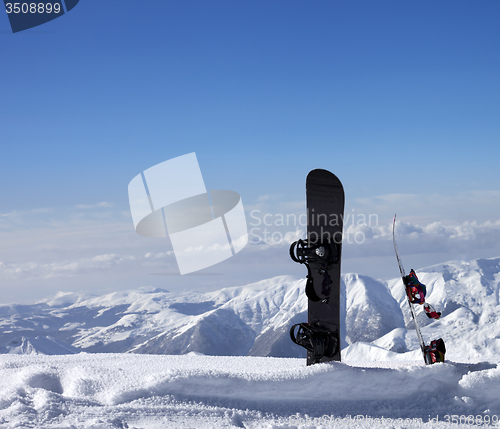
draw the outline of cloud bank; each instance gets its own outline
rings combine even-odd
[[[169,239],[144,239],[135,233],[129,212],[122,208],[100,203],[79,209],[72,207],[64,211],[47,208],[5,213],[0,216],[0,288],[5,300],[19,302],[29,299],[37,299],[59,290],[70,291],[107,291],[145,286],[164,287],[170,290],[193,288],[205,290],[241,285],[278,275],[289,274],[299,278],[305,276],[304,267],[292,262],[288,253],[290,243],[304,237],[307,229],[304,202],[281,202],[269,197],[247,205],[249,243],[238,255],[199,273],[199,276],[180,276]],[[400,253],[408,267],[417,268],[445,261],[496,257],[500,255],[500,220],[449,220],[422,216],[415,208],[411,216],[398,213],[397,238]],[[346,207],[342,268],[343,273],[353,272],[383,279],[394,277],[396,268],[392,241],[392,221],[394,206],[405,205],[405,209],[410,209],[411,195],[375,197]],[[363,210],[363,205],[369,206],[375,210]],[[484,198],[488,200],[493,196],[485,193]],[[435,212],[443,208],[437,204]],[[432,212],[429,205],[426,213]]]

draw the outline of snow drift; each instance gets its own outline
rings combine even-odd
[[[500,371],[495,364],[437,364],[429,367],[422,364],[400,363],[361,367],[337,362],[306,367],[303,359],[244,357],[215,357],[190,354],[182,356],[115,354],[83,354],[58,356],[28,355],[0,355],[0,423],[2,428],[27,427],[62,428],[220,428],[296,428],[302,420],[300,427],[375,427],[440,428],[443,423],[427,424],[431,418],[442,422],[453,415],[491,420],[500,415],[500,401],[497,391],[500,380]],[[334,419],[342,419],[341,425]]]

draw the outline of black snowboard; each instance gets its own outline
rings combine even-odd
[[[308,322],[293,325],[290,330],[290,336],[293,342],[307,349],[307,365],[335,360],[340,362],[340,274],[344,203],[344,193],[342,185],[338,178],[328,171],[319,169],[309,172],[306,182],[307,206],[307,239],[297,241],[290,246],[290,256],[294,261],[306,265],[308,272],[305,292],[308,298]]]
[[[310,298],[308,305],[308,325],[316,325],[329,331],[336,336],[338,342],[335,354],[331,357],[325,356],[321,358],[320,363],[333,360],[340,361],[340,294],[341,254],[344,208],[344,191],[340,180],[333,174],[327,170],[317,169],[311,171],[308,175],[306,181],[307,215],[307,230],[308,246],[313,245],[317,242],[329,243],[333,261],[324,271],[320,267],[316,268],[312,262],[311,265],[312,284],[316,295],[323,300],[314,302]],[[308,352],[308,365],[313,363],[312,353]]]

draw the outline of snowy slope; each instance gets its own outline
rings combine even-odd
[[[216,292],[173,294],[161,289],[119,292],[99,297],[79,297],[74,294],[68,297],[62,294],[33,306],[0,306],[0,353],[28,353],[34,348],[16,348],[12,346],[28,338],[50,336],[72,347],[89,352],[122,352],[168,354],[181,354],[193,351],[210,355],[250,355],[302,356],[304,352],[289,341],[288,331],[290,320],[306,321],[307,300],[303,292],[304,279],[297,280],[289,276],[281,276],[242,287],[228,288]],[[47,354],[61,354],[60,349],[54,351],[38,351]]]
[[[257,344],[264,344],[260,336],[264,330],[267,335],[286,326],[290,319],[301,316],[307,308],[307,300],[303,292],[304,281],[287,276],[281,276],[242,287],[228,288],[216,292],[173,294],[161,289],[118,292],[99,297],[81,297],[74,294],[67,296],[61,293],[53,299],[31,306],[0,306],[0,351],[4,353],[23,353],[34,351],[33,347],[25,349],[13,346],[25,340],[50,336],[77,349],[92,352],[119,352],[180,354],[192,351],[212,355],[244,355],[250,352],[257,340]],[[52,351],[39,351],[48,354],[60,354],[60,349]],[[287,341],[285,348],[292,349]]]
[[[451,262],[416,271],[428,288],[427,300],[444,313],[440,321],[431,321],[417,309],[425,327],[421,330],[426,341],[443,336],[447,347],[447,363],[425,366],[410,321],[401,280],[382,281],[354,274],[344,275],[342,307],[345,322],[343,361],[306,367],[304,359],[261,357],[256,355],[294,356],[304,352],[289,340],[288,329],[293,322],[306,320],[307,302],[303,291],[305,281],[283,276],[248,285],[207,293],[172,294],[162,289],[143,289],[94,297],[65,293],[31,306],[0,306],[0,394],[0,425],[1,429],[20,428],[110,429],[119,428],[253,428],[257,429],[324,428],[443,428],[455,415],[464,424],[451,427],[476,427],[485,422],[498,422],[500,415],[498,388],[500,384],[500,307],[499,300],[500,258],[465,262]],[[205,356],[200,354],[246,355],[250,356]],[[81,353],[82,349],[88,352],[129,352],[125,353]],[[153,353],[188,353],[180,356]]]
[[[23,336],[19,339],[12,340],[1,350],[5,353],[10,354],[42,354],[46,355],[61,354],[71,354],[78,353],[80,350],[50,336],[39,336],[27,339]]]
[[[89,352],[124,352],[166,354],[184,354],[192,351],[210,355],[241,355],[287,357],[304,357],[305,350],[293,344],[289,338],[289,328],[294,323],[307,321],[307,299],[304,293],[305,282],[285,275],[242,287],[229,288],[209,293],[195,293],[173,294],[161,289],[118,292],[99,297],[83,297],[76,294],[62,294],[33,306],[0,306],[0,329],[0,353],[22,353],[37,352],[36,347],[13,347],[21,342],[49,336],[72,347]],[[346,338],[368,341],[374,340],[394,327],[403,325],[402,316],[386,310],[387,300],[392,300],[397,312],[397,305],[385,285],[367,277],[347,275],[341,289],[341,313],[344,320],[346,312],[346,292],[349,297],[350,312],[342,329],[342,344],[347,345]],[[46,349],[37,351],[46,354],[62,354],[60,349]],[[359,324],[363,314],[363,327]]]
[[[252,284],[206,293],[187,292],[174,294],[162,289],[142,289],[93,297],[76,294],[62,294],[34,305],[0,305],[0,353],[21,354],[33,353],[52,354],[66,354],[78,352],[127,352],[145,354],[182,354],[194,352],[210,355],[236,355],[288,357],[304,357],[304,350],[290,342],[288,331],[292,323],[307,321],[307,301],[304,291],[304,280],[285,275]],[[494,358],[500,354],[500,309],[499,300],[500,258],[467,262],[451,262],[416,271],[428,288],[427,300],[444,314],[439,321],[430,320],[417,308],[425,342],[441,337],[446,341],[448,359],[465,362]],[[402,353],[418,349],[418,343],[410,317],[400,278],[386,282],[355,274],[345,274],[343,278],[341,315],[344,321],[342,334],[343,346],[362,343],[371,347],[373,359],[381,359],[379,349]],[[351,346],[343,354],[354,352]]]
[[[417,316],[421,326],[426,325],[422,330],[423,338],[429,340],[441,337],[445,340],[449,357],[458,360],[473,360],[494,358],[500,355],[500,312],[499,295],[500,273],[500,258],[483,259],[467,262],[450,262],[433,266],[417,271],[419,278],[427,287],[426,301],[432,304],[438,311],[442,311],[442,316],[440,320],[434,321],[426,317],[421,307],[417,307]],[[404,297],[404,292],[400,286],[400,280],[396,279],[388,283],[392,293],[402,308],[407,327],[412,327],[412,324]],[[411,350],[417,348],[418,342],[413,330],[406,337],[407,348]]]
[[[498,393],[500,370],[496,364],[438,364],[431,366],[406,362],[358,367],[343,363],[322,364],[306,367],[303,359],[198,356],[192,354],[181,356],[113,354],[82,354],[59,356],[26,355],[22,356],[0,355],[0,427],[5,428],[96,428],[105,429],[128,428],[282,428],[370,428],[374,427],[407,428],[441,428],[449,415],[473,416],[474,422],[493,421],[500,415],[500,400]],[[431,418],[440,422],[428,423]]]
[[[347,289],[347,306],[346,323],[349,327],[349,333],[347,337],[348,344],[352,344],[359,341],[372,341],[390,332],[394,329],[404,326],[404,321],[401,310],[397,302],[393,297],[388,287],[384,282],[375,280],[369,277],[355,274],[349,274],[344,277]]]

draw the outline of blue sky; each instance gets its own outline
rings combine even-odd
[[[224,280],[184,279],[154,276],[138,262],[125,278],[108,266],[67,277],[37,273],[21,278],[16,268],[29,272],[29,265],[79,266],[101,255],[141,256],[153,250],[160,254],[164,246],[135,235],[128,211],[127,183],[138,173],[165,160],[195,151],[208,189],[231,189],[240,193],[247,212],[280,213],[303,210],[305,175],[313,168],[327,168],[339,176],[346,190],[346,210],[352,213],[377,213],[382,226],[390,223],[394,212],[417,229],[423,249],[415,252],[415,264],[428,264],[449,259],[499,256],[500,249],[477,238],[498,234],[500,103],[500,3],[496,1],[257,1],[177,1],[155,0],[148,2],[82,0],[69,14],[34,29],[12,35],[6,14],[0,17],[1,90],[0,117],[0,259],[5,265],[0,285],[14,302],[26,299],[26,290],[35,299],[58,290],[98,289],[163,285],[167,288],[241,284],[279,274],[302,274],[301,270],[289,267],[275,246],[261,252],[265,257],[250,248],[216,269],[225,273]],[[386,239],[375,239],[373,244],[346,253],[345,269],[381,277],[396,276],[388,256],[383,263],[378,259],[387,247]],[[424,228],[436,222],[456,228],[475,221],[481,231],[464,235],[469,247],[446,241],[460,233],[446,233],[440,253],[425,257],[425,244],[435,246],[435,233]],[[409,238],[407,254],[418,247]]]

